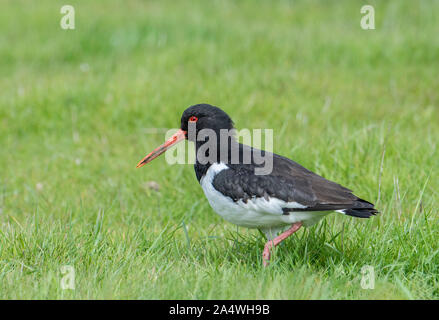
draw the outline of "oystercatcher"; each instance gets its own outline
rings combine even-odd
[[[226,144],[219,140],[224,137],[223,132],[233,132],[234,128],[231,118],[220,108],[206,104],[197,104],[186,109],[181,116],[181,127],[170,139],[147,155],[138,163],[137,168],[141,167],[156,158],[172,146],[185,139],[195,142],[197,152],[194,167],[197,178],[211,207],[226,220],[239,226],[250,228],[257,228],[264,232],[268,240],[263,250],[263,265],[267,265],[270,259],[270,250],[303,226],[311,226],[333,211],[359,218],[368,218],[378,213],[373,204],[354,195],[351,190],[318,175],[289,159],[279,155],[256,149],[238,142],[233,134],[227,135]],[[257,175],[256,170],[263,165],[255,160],[257,152],[272,161],[271,172]],[[232,158],[233,150],[237,151],[238,159]],[[206,143],[210,143],[211,148],[205,148]],[[200,134],[206,130],[212,134]]]

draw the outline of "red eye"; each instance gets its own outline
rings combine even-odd
[[[195,116],[191,116],[189,119],[190,122],[195,122],[199,119]]]

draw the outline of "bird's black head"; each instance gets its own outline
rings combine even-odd
[[[221,129],[226,129],[228,130],[233,129],[233,122],[230,118],[224,111],[217,107],[207,104],[198,104],[190,107],[185,110],[182,115],[181,120],[181,130],[188,132],[191,125],[195,125],[195,134],[198,134],[198,131],[205,129],[209,129],[213,130],[217,133],[219,133]],[[192,135],[188,135],[189,140],[193,140]]]
[[[179,130],[164,143],[155,149],[146,156],[138,163],[137,167],[141,167],[148,163],[162,154],[172,146],[186,139],[197,142],[197,145],[208,140],[209,136],[203,136],[203,138],[198,140],[198,134],[200,130],[207,129],[213,130],[214,132],[215,139],[220,139],[221,129],[226,129],[228,130],[233,129],[233,123],[229,116],[223,111],[220,108],[212,106],[208,104],[198,104],[190,107],[185,110],[181,118],[181,129]],[[229,141],[234,138],[230,135]],[[220,140],[216,141],[219,143]]]

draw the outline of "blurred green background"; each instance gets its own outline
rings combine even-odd
[[[410,299],[439,297],[438,192],[439,70],[439,1],[379,1],[133,1],[37,1],[1,0],[0,21],[0,298],[178,299],[291,299]],[[218,217],[209,206],[197,182],[191,165],[168,165],[162,157],[139,171],[134,169],[140,158],[165,139],[162,131],[152,134],[149,128],[177,128],[184,108],[201,101],[222,107],[234,120],[238,128],[274,128],[274,151],[354,190],[357,195],[376,203],[382,214],[367,221],[333,215],[313,228],[301,230],[276,251],[270,269],[260,266],[264,238],[256,231],[237,228]],[[362,30],[360,24],[362,5],[374,5],[376,30]],[[75,8],[75,30],[62,30],[60,8],[67,3]],[[60,285],[62,265],[75,267],[75,290],[63,290]],[[375,290],[361,289],[361,268],[367,264],[375,269]],[[158,184],[159,190],[150,187],[152,181]]]

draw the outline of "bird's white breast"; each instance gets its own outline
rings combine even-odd
[[[271,197],[267,199],[263,198],[253,198],[245,202],[241,200],[235,202],[229,197],[224,195],[214,188],[213,181],[216,176],[219,172],[230,169],[225,163],[215,163],[210,166],[205,175],[201,178],[200,183],[205,195],[214,211],[228,221],[237,225],[250,228],[259,228],[263,229],[280,227],[301,221],[306,226],[313,225],[329,212],[291,212],[284,216],[282,208],[305,208],[307,207],[296,202],[288,202],[275,198]]]

